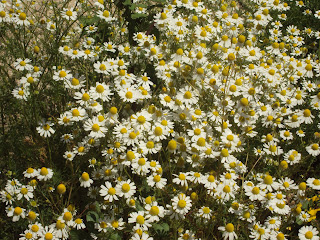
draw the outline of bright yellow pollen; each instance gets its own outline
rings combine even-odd
[[[197,141],[197,145],[202,147],[206,145],[206,142],[204,138],[200,137]]]
[[[143,225],[145,221],[144,217],[140,215],[138,215],[136,219],[137,223],[141,225]]]
[[[92,131],[97,132],[100,130],[100,126],[97,124],[93,124],[92,127]]]
[[[106,10],[103,12],[103,16],[107,18],[108,17],[110,16],[110,12]]]
[[[273,181],[272,176],[268,175],[266,177],[265,175],[264,182],[265,184],[270,185],[274,182]]]
[[[153,216],[155,216],[159,214],[159,212],[160,212],[158,207],[156,206],[152,206],[149,211],[149,213]]]
[[[228,223],[225,228],[227,232],[233,232],[234,230],[234,225],[232,223]]]
[[[146,120],[144,116],[140,116],[137,118],[137,122],[141,124],[143,124],[147,121]]]
[[[229,155],[229,153],[227,149],[222,149],[221,152],[221,156],[224,157],[228,157]]]
[[[26,14],[22,12],[22,13],[19,14],[19,19],[23,21],[24,20],[26,19]]]
[[[186,207],[186,203],[187,204],[185,200],[182,199],[178,201],[178,205],[181,209],[182,208]]]
[[[115,195],[116,191],[115,188],[112,187],[108,189],[108,194],[111,195]]]
[[[80,113],[78,109],[74,109],[72,112],[72,115],[75,117],[80,116]]]
[[[81,175],[81,179],[84,181],[88,181],[90,178],[88,173],[86,172],[85,172]]]
[[[53,238],[53,234],[49,232],[47,233],[46,233],[44,237],[45,239],[46,240],[52,240]]]
[[[305,237],[308,239],[312,239],[313,237],[313,233],[310,231],[308,231],[305,233]]]
[[[124,183],[122,186],[122,191],[126,193],[130,191],[130,185],[128,183]]]
[[[223,191],[223,192],[228,193],[232,190],[231,189],[228,185],[224,186]]]
[[[70,17],[73,15],[72,11],[68,10],[67,12],[66,10],[66,15]]]
[[[160,182],[161,178],[160,175],[155,175],[153,178],[154,182]]]
[[[49,173],[47,169],[48,168],[42,167],[40,171],[40,175],[45,176]]]
[[[177,147],[177,142],[174,140],[170,140],[168,144],[168,149],[171,150],[175,150]]]
[[[79,85],[80,83],[78,79],[77,78],[73,78],[71,82],[72,85],[75,86]]]
[[[133,93],[129,91],[128,91],[125,96],[126,98],[131,99],[133,97]]]
[[[192,93],[190,91],[186,91],[184,95],[184,98],[189,99],[192,97]]]

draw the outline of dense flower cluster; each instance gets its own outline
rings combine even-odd
[[[316,192],[320,190],[320,179],[311,177],[298,181],[291,170],[314,160],[320,153],[319,141],[320,134],[313,130],[319,128],[320,84],[315,79],[320,76],[320,66],[317,57],[303,52],[304,40],[294,25],[283,30],[282,23],[289,8],[287,3],[281,0],[251,1],[257,8],[245,14],[236,1],[198,0],[181,0],[167,1],[163,7],[156,10],[151,27],[157,30],[158,35],[148,32],[134,32],[131,45],[128,23],[115,14],[116,5],[98,0],[89,11],[100,20],[94,25],[78,25],[79,16],[86,11],[87,3],[55,11],[56,17],[48,18],[42,29],[53,36],[62,23],[72,26],[58,47],[59,60],[49,68],[31,58],[17,58],[13,65],[14,70],[21,75],[17,87],[11,91],[16,100],[27,103],[36,90],[48,88],[63,88],[68,102],[59,115],[40,121],[36,130],[45,139],[57,134],[65,145],[64,153],[61,157],[74,171],[70,177],[77,187],[87,192],[87,204],[98,203],[99,209],[91,236],[94,240],[115,232],[121,235],[127,233],[128,239],[153,239],[157,233],[155,225],[165,223],[169,224],[173,239],[207,239],[204,232],[214,228],[219,229],[218,238],[233,239],[249,237],[253,239],[319,239],[319,233],[314,224],[318,209]],[[88,209],[78,209],[77,202],[69,202],[72,189],[66,184],[60,184],[53,190],[54,169],[65,166],[45,166],[31,166],[25,171],[23,180],[11,179],[1,191],[1,201],[6,204],[7,216],[14,221],[29,221],[28,228],[20,234],[20,239],[68,239],[71,231],[86,231],[90,222]],[[30,31],[38,26],[24,11],[22,3],[10,14],[7,3],[0,3],[0,24]],[[49,195],[70,196],[63,208],[56,207],[53,222],[45,222],[41,217],[36,198],[46,196],[40,193],[49,191]],[[94,38],[101,20],[113,30],[107,42]],[[290,225],[300,226],[298,235],[293,236],[288,229]],[[137,6],[136,14],[146,14],[146,8]],[[44,75],[50,77],[47,87],[41,83]],[[315,17],[320,18],[317,10]]]

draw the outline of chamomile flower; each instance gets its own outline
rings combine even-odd
[[[41,136],[46,137],[44,138],[49,137],[51,136],[51,135],[55,133],[55,131],[52,127],[54,124],[49,121],[42,120],[39,124],[39,125],[41,125],[36,128],[38,132],[40,135]]]
[[[319,231],[317,229],[312,226],[304,226],[300,228],[299,231],[298,235],[300,240],[319,240],[319,235],[318,237]]]
[[[46,226],[43,228],[42,229],[41,233],[39,233],[39,238],[40,236],[39,240],[49,240],[47,239],[54,240],[58,240],[59,238],[57,236],[55,227],[50,225],[51,226]]]
[[[204,206],[200,208],[197,214],[198,216],[208,220],[210,219],[212,215],[212,211],[209,207],[205,206]]]
[[[86,172],[83,172],[80,178],[79,177],[80,185],[80,186],[86,188],[90,187],[93,182],[93,181],[94,180],[90,179],[90,175]]]
[[[136,187],[133,181],[132,183],[131,180],[126,180],[128,181],[122,181],[118,183],[116,187],[115,186],[116,191],[120,197],[123,197],[127,199],[131,197],[135,194],[136,190]]]
[[[307,181],[307,185],[313,189],[316,190],[320,190],[320,180],[315,178],[308,178]]]
[[[101,99],[103,101],[108,101],[110,100],[110,96],[114,95],[113,94],[110,89],[109,86],[104,83],[102,83],[96,82],[96,86],[90,88],[90,96],[91,94],[94,100]]]
[[[188,176],[184,173],[180,172],[180,174],[178,175],[174,174],[172,175],[176,177],[174,178],[173,178],[172,182],[182,186],[188,186],[187,177]]]
[[[229,240],[233,240],[238,238],[237,234],[234,232],[234,228],[235,229],[233,224],[231,223],[229,223],[224,226],[217,227],[219,228],[217,229],[223,232],[222,235],[224,239],[224,240],[228,239]]]
[[[110,227],[114,230],[120,230],[124,229],[125,221],[124,223],[123,218],[119,218],[117,219],[113,217],[109,219],[108,218],[107,222],[109,226]]]
[[[28,185],[24,186],[23,184],[19,190],[18,188],[16,192],[17,196],[17,200],[19,200],[23,198],[24,198],[28,201],[33,198],[33,188],[30,186]]]
[[[166,186],[167,182],[167,179],[166,178],[162,178],[161,175],[157,174],[158,173],[153,173],[153,174],[147,177],[147,184],[152,187],[156,186],[154,187],[161,189],[162,189]]]
[[[27,101],[29,96],[30,96],[30,92],[28,87],[26,86],[19,86],[21,87],[16,87],[16,88],[12,90],[12,94],[15,98],[25,100],[23,101]]]
[[[107,132],[107,128],[105,127],[104,126],[104,121],[100,122],[98,118],[96,116],[95,118],[86,120],[86,121],[84,124],[84,130],[87,131],[91,131],[89,135],[90,136],[94,138],[98,138],[105,137],[105,133]]]
[[[248,196],[251,201],[259,200],[260,201],[264,199],[265,193],[264,191],[257,186],[253,186],[255,185],[248,187],[250,186],[246,185],[245,190],[245,194]]]
[[[24,177],[28,178],[32,178],[36,177],[39,173],[37,170],[31,167],[30,167],[23,172],[24,176]]]
[[[75,10],[74,12],[72,8],[70,9],[63,9],[62,13],[61,11],[61,15],[64,19],[71,20],[76,20],[77,18],[77,13]]]
[[[146,158],[142,157],[141,157],[133,160],[132,161],[131,168],[132,166],[132,171],[138,174],[139,175],[147,175],[145,174],[149,173],[149,163]]]
[[[69,70],[61,69],[62,70],[55,71],[53,75],[53,80],[58,81],[65,81],[72,78],[72,75]]]
[[[192,206],[192,202],[190,198],[191,197],[189,197],[182,193],[180,193],[172,199],[171,198],[172,203],[172,207],[175,212],[179,214],[184,215],[188,213]]]
[[[71,151],[66,151],[63,156],[64,158],[70,161],[72,161],[74,159],[75,155],[75,153]]]
[[[30,63],[31,63],[31,60],[27,58],[26,59],[18,58],[14,63],[14,67],[19,71],[23,71],[25,70],[30,71],[34,68],[33,67]]]
[[[288,130],[281,130],[280,133],[280,137],[285,140],[292,140],[293,138],[293,134]]]
[[[111,16],[111,13],[107,10],[102,10],[104,11],[99,10],[97,13],[97,16],[102,19],[106,21],[108,23],[115,20],[115,18]]]
[[[112,184],[109,182],[105,182],[105,185],[101,185],[101,190],[99,191],[101,196],[105,198],[103,199],[106,200],[109,202],[113,202],[114,200],[118,200],[117,193],[117,192],[116,188],[112,187]]]
[[[315,143],[312,144],[306,147],[306,151],[311,155],[314,156],[318,156],[320,153],[320,151],[319,144]]]
[[[77,229],[78,230],[86,228],[86,225],[84,224],[82,219],[80,218],[76,218],[74,221],[73,228]]]
[[[137,212],[133,212],[129,214],[128,224],[129,223],[133,223],[137,224],[135,226],[144,230],[148,230],[149,227],[151,227],[151,222],[150,218],[147,217],[144,211],[141,211]]]
[[[40,169],[38,169],[38,173],[39,173],[37,176],[38,180],[41,181],[46,181],[51,179],[53,175],[53,170],[49,168],[43,167]]]
[[[8,217],[12,217],[12,221],[14,222],[19,221],[20,218],[25,218],[25,212],[26,210],[22,208],[17,206],[18,207],[8,207],[7,210],[7,215]]]

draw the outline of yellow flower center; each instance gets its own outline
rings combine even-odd
[[[204,138],[200,137],[197,141],[197,145],[202,147],[206,145],[206,142]]]
[[[144,116],[139,116],[137,119],[138,123],[143,124],[147,121],[146,120]]]
[[[138,160],[138,164],[141,166],[145,165],[146,163],[146,162],[145,158],[141,158]]]
[[[107,18],[107,17],[111,16],[110,15],[109,11],[105,10],[103,13],[103,16]]]
[[[84,172],[81,176],[82,180],[84,181],[88,181],[90,178],[88,173],[86,172]]]
[[[210,213],[210,209],[207,207],[205,207],[202,209],[204,214],[209,214]]]
[[[57,220],[56,224],[56,228],[59,230],[66,228],[65,227],[65,223],[61,222],[61,220]]]
[[[47,169],[48,168],[42,167],[40,171],[40,175],[45,176],[49,173]]]
[[[228,157],[229,155],[229,153],[227,149],[222,149],[221,152],[221,156],[224,157]]]
[[[136,133],[135,132],[131,132],[129,135],[130,140],[131,139],[135,139],[136,137]]]
[[[126,193],[130,191],[130,185],[128,183],[124,183],[122,186],[122,191]]]
[[[116,192],[115,188],[111,187],[110,189],[109,187],[108,194],[113,195],[117,194],[116,193]]]
[[[119,222],[115,220],[114,219],[111,223],[111,226],[114,228],[118,228],[119,226]]]
[[[68,10],[67,12],[66,10],[66,15],[70,17],[73,15],[72,11]]]
[[[225,228],[228,233],[229,231],[229,233],[234,231],[234,225],[232,223],[228,223]]]
[[[22,213],[22,209],[19,207],[15,207],[14,210],[14,215],[20,215]]]
[[[181,209],[182,208],[186,207],[186,203],[187,204],[185,200],[182,199],[178,201],[178,205]]]
[[[22,13],[19,14],[19,19],[23,21],[24,20],[26,19],[26,14],[22,12]]]
[[[252,189],[252,193],[256,195],[260,193],[260,189],[258,187],[255,187]]]
[[[99,93],[103,93],[104,91],[104,87],[101,85],[99,85],[96,87],[96,91]]]
[[[184,98],[189,99],[192,97],[192,93],[190,91],[186,91],[184,95]]]
[[[160,175],[155,175],[153,178],[154,182],[160,182],[161,178]]]
[[[305,233],[305,237],[308,239],[312,239],[313,237],[313,233],[310,231],[308,231]]]
[[[65,212],[63,218],[65,221],[70,221],[72,219],[72,215],[71,212]]]
[[[24,195],[28,193],[28,189],[27,188],[23,188],[20,190],[20,194],[21,193]]]
[[[35,225],[33,225],[32,224],[31,229],[33,232],[38,232],[39,230],[39,226]]]
[[[232,190],[231,189],[228,185],[224,186],[223,191],[223,192],[228,193]]]
[[[104,229],[105,227],[106,229],[108,225],[106,224],[108,223],[102,222],[100,223],[100,227]]]
[[[138,215],[136,219],[137,223],[141,225],[143,225],[145,221],[144,217],[140,215]]]
[[[153,216],[155,216],[159,214],[159,208],[156,206],[152,206],[150,210],[149,209],[149,213]]]
[[[129,91],[128,91],[125,96],[127,97],[125,98],[131,99],[133,97],[133,93]]]
[[[78,218],[75,220],[76,225],[77,224],[81,224],[83,222],[82,219]]]
[[[319,179],[315,179],[313,182],[314,185],[319,186],[320,184],[320,180]]]
[[[68,74],[64,71],[60,71],[59,73],[59,77],[62,78],[66,77],[67,75]]]
[[[45,239],[46,240],[52,240],[53,238],[53,234],[48,232],[49,233],[46,233],[44,237]]]
[[[45,124],[43,127],[44,130],[47,131],[51,128],[50,127],[48,124]]]
[[[78,109],[74,109],[72,112],[72,115],[75,117],[80,116],[80,113]]]
[[[270,185],[274,182],[273,181],[272,176],[268,175],[266,177],[265,175],[264,182],[265,184]]]
[[[93,124],[92,127],[92,131],[97,132],[100,130],[100,126],[97,124]]]
[[[168,144],[168,149],[171,150],[175,150],[177,147],[177,142],[174,140],[170,140]]]
[[[79,80],[77,78],[73,78],[71,81],[71,84],[74,86],[76,86],[80,84]]]

